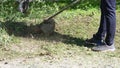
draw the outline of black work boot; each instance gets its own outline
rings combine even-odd
[[[102,40],[95,37],[97,36],[93,35],[94,36],[90,39],[87,39],[86,42],[86,44],[95,45],[103,45],[104,44],[104,40]]]

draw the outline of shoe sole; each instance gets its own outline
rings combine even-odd
[[[95,43],[85,42],[86,44],[93,45],[98,45]]]
[[[103,50],[96,50],[92,49],[92,51],[101,52],[106,52],[111,51],[111,52],[115,51],[115,49],[111,49]]]

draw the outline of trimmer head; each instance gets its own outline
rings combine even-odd
[[[55,27],[55,23],[54,19],[49,19],[51,20],[45,20],[40,24],[40,28],[43,33],[47,35],[49,35],[53,33],[54,33]]]

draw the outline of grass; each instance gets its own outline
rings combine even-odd
[[[79,10],[74,10],[72,11],[66,11],[61,14],[55,18],[56,22],[57,22],[56,25],[56,33],[53,35],[49,37],[47,37],[43,35],[41,35],[35,38],[29,37],[31,38],[25,37],[26,38],[19,36],[20,37],[15,37],[20,41],[18,42],[12,43],[7,47],[11,46],[10,49],[10,52],[15,50],[15,51],[17,51],[15,54],[18,52],[19,54],[19,52],[25,54],[29,53],[29,54],[33,55],[34,53],[42,53],[41,50],[46,53],[50,54],[61,55],[59,54],[64,54],[64,52],[71,51],[78,51],[79,54],[82,50],[83,51],[87,53],[89,49],[90,48],[85,47],[85,45],[84,40],[93,36],[91,35],[94,34],[97,30],[99,23],[98,24],[99,20],[99,14],[100,16],[99,12],[96,12],[95,15],[91,16],[90,16],[92,12],[88,12],[90,13],[85,15],[80,15]],[[118,21],[117,26],[116,38],[115,41],[117,42],[116,45],[117,48],[119,48],[119,43],[120,45],[119,40],[120,40],[119,37],[119,21],[117,18]],[[31,46],[34,47],[33,50],[33,54],[32,53],[30,50]],[[70,15],[73,17],[67,18],[67,17],[66,15]],[[8,40],[9,35],[5,36]],[[115,55],[116,57],[120,57],[120,55]],[[19,49],[16,50],[16,48],[14,50],[14,47],[16,47]],[[29,22],[29,20],[25,20],[25,22]],[[11,50],[11,48],[12,46],[13,50]],[[116,17],[118,18],[120,16]],[[9,37],[12,38],[12,36]],[[5,51],[1,52],[4,53],[4,52]],[[92,51],[89,52],[92,53]],[[68,12],[67,14],[65,13]],[[20,31],[19,28],[18,30]],[[119,49],[118,52],[119,54]],[[74,13],[75,12],[77,13]],[[25,41],[26,40],[28,41]],[[22,49],[24,50],[21,50]]]
[[[100,17],[100,12],[98,9],[94,8],[88,10],[76,9],[72,9],[65,11],[56,17],[55,16],[56,26],[55,32],[53,35],[49,36],[42,35],[42,34],[28,37],[22,36],[18,34],[21,34],[25,26],[27,26],[31,24],[31,23],[34,24],[41,23],[44,18],[53,14],[57,11],[59,10],[57,9],[52,9],[57,6],[55,6],[52,8],[45,6],[40,7],[42,8],[37,8],[31,9],[33,6],[30,9],[30,11],[27,16],[25,16],[22,14],[16,11],[10,13],[10,14],[8,17],[4,17],[8,14],[3,15],[0,18],[1,22],[0,23],[1,28],[0,29],[0,52],[0,60],[6,59],[10,59],[24,57],[33,57],[50,56],[58,58],[62,58],[66,57],[73,58],[76,56],[79,56],[83,58],[86,57],[85,61],[90,60],[91,62],[93,57],[97,59],[98,59],[98,61],[94,60],[96,62],[100,61],[99,57],[100,58],[103,58],[103,63],[107,58],[111,58],[112,61],[114,59],[112,58],[117,58],[119,63],[120,53],[119,55],[120,51],[120,33],[120,19],[119,21],[120,16],[120,12],[118,9],[117,12],[117,29],[115,39],[115,45],[117,50],[114,52],[100,53],[102,52],[94,52],[89,49],[93,46],[89,45],[87,48],[88,45],[85,44],[85,39],[90,38],[91,38],[94,33],[96,33],[97,30],[99,25]],[[13,21],[9,21],[7,24],[9,25],[7,27],[5,26],[6,20],[12,19],[10,18],[16,15],[18,15]],[[9,27],[14,30],[14,33],[10,35],[9,35],[8,31],[4,30],[8,27]],[[40,10],[44,8],[44,7],[48,7],[46,8],[50,10],[49,11],[43,10],[44,11]],[[55,12],[46,13],[50,11],[54,11]],[[13,14],[11,14],[15,12],[17,13]],[[16,25],[15,22],[18,22]],[[18,28],[19,27],[21,28]],[[14,34],[15,33],[17,34]]]

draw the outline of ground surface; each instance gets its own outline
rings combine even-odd
[[[83,56],[85,57],[81,56],[75,56],[71,58],[72,57],[60,58],[55,58],[54,56],[54,58],[50,56],[45,56],[43,57],[27,58],[21,58],[9,60],[4,61],[0,62],[0,68],[89,68],[87,67],[92,68],[119,68],[120,62],[120,58],[111,57],[113,58],[111,58],[99,56],[100,57],[96,56],[91,56],[93,57],[89,56]]]
[[[99,20],[100,13],[98,12],[93,14],[93,12],[85,15],[84,14],[82,15],[78,13],[80,11],[78,10],[77,9],[76,13],[72,12],[67,12],[68,14],[65,12],[61,15],[60,15],[55,19],[57,23],[56,24],[56,28],[55,32],[52,36],[38,35],[35,36],[31,35],[30,37],[16,36],[16,42],[18,39],[18,42],[14,43],[12,43],[8,46],[0,46],[1,47],[0,52],[0,68],[120,68],[119,66],[120,64],[120,30],[120,12],[117,12],[117,28],[115,40],[116,51],[114,52],[95,52],[91,51],[91,49],[92,45],[86,45],[84,41],[85,41],[85,39],[92,37],[92,36],[97,30],[99,23],[98,24]],[[27,21],[29,22],[33,21],[32,19],[30,20]],[[67,18],[67,15],[68,15],[69,18]]]

